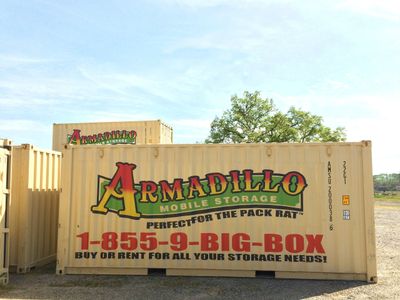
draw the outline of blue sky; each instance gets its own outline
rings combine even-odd
[[[400,172],[399,109],[400,105],[400,4],[396,1],[373,0],[297,1],[191,0],[108,1],[0,0],[0,137],[10,138],[16,143],[30,143],[45,148],[51,148],[52,124],[75,122],[160,119],[173,126],[175,143],[194,143],[207,137],[211,120],[229,107],[231,95],[258,90],[266,97],[272,98],[280,110],[286,110],[292,105],[324,117],[325,124],[332,127],[345,126],[349,141],[373,140],[373,173]]]

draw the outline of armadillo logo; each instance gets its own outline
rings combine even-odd
[[[67,143],[75,145],[98,144],[136,144],[136,140],[137,134],[134,130],[129,131],[125,130],[112,130],[112,131],[88,135],[81,135],[81,129],[74,129],[72,134],[67,134]]]
[[[219,211],[240,208],[253,208],[257,207],[266,208],[278,208],[296,211],[303,211],[303,193],[307,185],[305,177],[299,172],[291,171],[284,174],[276,173],[272,170],[266,169],[259,174],[250,169],[239,171],[234,169],[225,175],[217,172],[206,174],[202,179],[198,176],[191,176],[186,179],[176,178],[171,182],[163,180],[157,182],[146,180],[135,184],[134,177],[135,164],[119,162],[115,164],[117,168],[112,178],[98,176],[98,194],[96,204],[91,209],[92,213],[105,214],[112,212],[119,215],[117,216],[135,219],[146,218],[159,218],[172,217],[196,214],[213,211]]]

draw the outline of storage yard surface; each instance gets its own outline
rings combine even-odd
[[[147,276],[110,276],[88,275],[69,275],[59,276],[55,275],[55,265],[49,265],[26,274],[10,274],[10,283],[6,286],[0,288],[0,298],[12,298],[27,299],[31,298],[50,299],[91,299],[95,297],[99,299],[121,298],[126,299],[236,299],[250,298],[292,299],[311,298],[331,298],[352,299],[356,298],[387,299],[400,299],[400,229],[399,225],[400,215],[400,202],[391,202],[377,201],[375,207],[375,214],[377,245],[378,273],[378,284],[369,284],[357,281],[285,280],[271,279],[267,277],[247,278],[178,277],[168,277],[158,274]]]

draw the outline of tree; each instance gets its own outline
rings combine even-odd
[[[206,139],[205,143],[250,143],[273,142],[331,142],[345,141],[346,138],[343,127],[332,129],[323,125],[323,121],[322,117],[301,110],[294,107],[290,108],[287,113],[283,113],[276,108],[272,99],[262,98],[259,91],[252,93],[245,91],[241,98],[236,95],[231,97],[231,108],[225,111],[221,117],[215,117],[211,124],[210,136]]]
[[[383,192],[400,190],[400,173],[394,173],[390,174],[383,174],[375,175],[373,176],[374,184],[374,188],[375,192]]]

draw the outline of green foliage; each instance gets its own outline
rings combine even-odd
[[[400,190],[400,174],[393,173],[391,174],[383,174],[375,175],[373,176],[374,184],[374,191],[377,192],[382,192],[384,193],[390,191],[396,191]]]
[[[221,117],[217,117],[212,121],[211,126],[210,136],[206,139],[205,143],[249,143],[272,142],[336,142],[345,140],[344,127],[339,127],[334,129],[324,126],[322,117],[291,107],[287,113],[283,113],[276,108],[272,99],[263,99],[258,91],[251,93],[246,90],[241,98],[235,95],[231,98],[231,108],[225,111]]]

